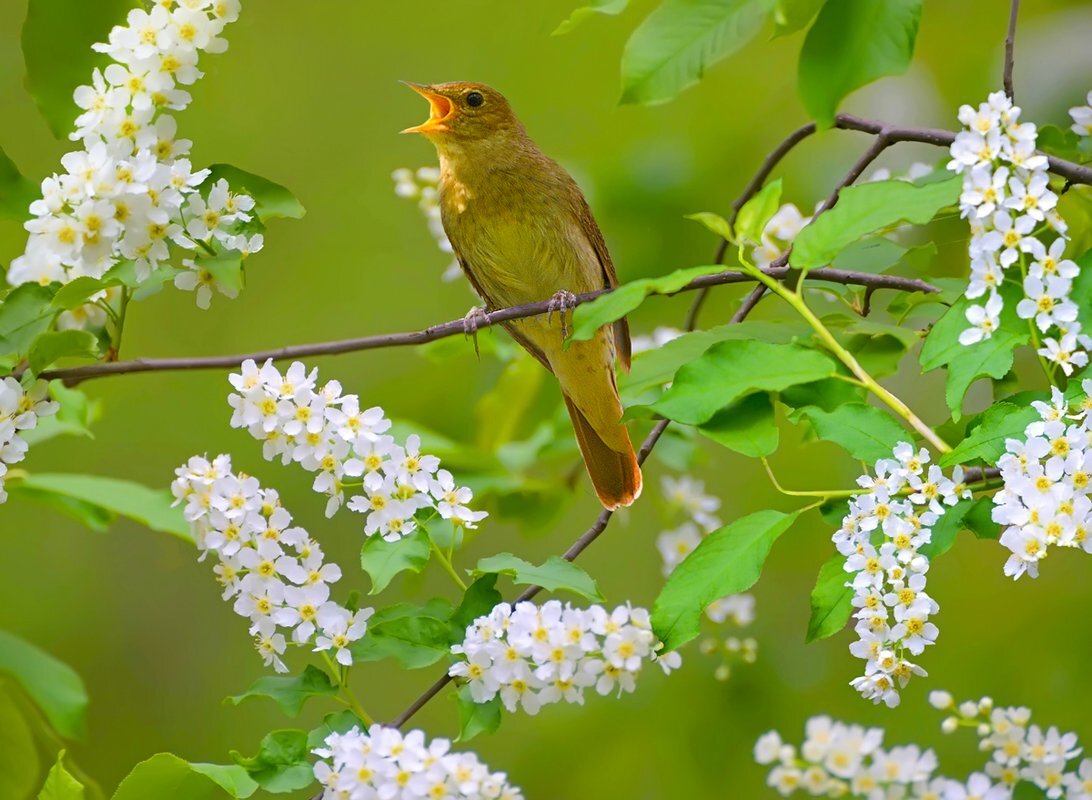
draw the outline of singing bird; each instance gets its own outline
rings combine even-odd
[[[464,272],[488,310],[550,299],[562,318],[561,331],[547,315],[503,323],[513,338],[557,377],[591,481],[605,509],[631,505],[641,493],[642,475],[622,415],[615,373],[616,357],[628,371],[630,356],[629,330],[624,320],[600,329],[590,341],[574,341],[564,348],[564,314],[572,309],[573,294],[617,286],[617,276],[601,232],[578,185],[562,167],[541,152],[500,93],[484,84],[458,82],[429,85],[406,83],[430,102],[430,117],[425,123],[402,131],[421,133],[436,146],[441,170],[439,198],[444,228]]]

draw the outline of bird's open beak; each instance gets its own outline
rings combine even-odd
[[[429,86],[410,82],[402,81],[407,86],[427,99],[430,104],[430,118],[425,122],[419,125],[405,129],[400,133],[420,133],[424,134],[447,131],[446,122],[451,119],[455,112],[454,104],[446,97],[433,91]]]

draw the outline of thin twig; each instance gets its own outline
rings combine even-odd
[[[786,155],[801,142],[816,132],[816,123],[808,123],[798,128],[787,136],[765,159],[759,169],[745,187],[739,196],[732,204],[728,219],[729,225],[734,225],[740,210],[763,186],[771,173]],[[706,288],[699,291],[692,302],[687,314],[684,325],[685,330],[691,331],[696,328],[697,320],[710,289]],[[716,250],[714,264],[723,263],[728,251],[729,243],[727,239],[721,239]],[[766,293],[763,287],[759,295]]]
[[[145,358],[119,362],[106,362],[42,372],[41,378],[63,380],[70,384],[105,376],[148,372],[235,368],[249,358],[261,363],[267,359],[281,360],[393,347],[419,345],[466,332],[465,321],[461,318],[414,332],[387,334],[222,356],[174,358]],[[827,268],[810,271],[809,279],[853,285],[935,293],[937,288],[922,280]],[[509,321],[549,313],[550,301],[542,301],[492,311],[476,319],[478,329]],[[678,291],[692,291],[713,286],[754,281],[753,277],[735,270],[726,271],[699,277]],[[574,296],[577,306],[613,290],[606,289]],[[786,271],[781,264],[766,271],[773,277],[782,277]]]
[[[1013,81],[1014,65],[1014,51],[1017,22],[1020,0],[1012,0],[1011,5],[1008,29],[1004,45],[1005,49],[1003,76],[1003,87],[1010,100],[1015,101]]]

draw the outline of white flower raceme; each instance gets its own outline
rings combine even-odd
[[[930,620],[940,607],[925,591],[929,559],[919,551],[931,541],[932,528],[950,505],[972,495],[963,483],[962,468],[956,467],[951,478],[944,476],[938,465],[929,466],[929,453],[904,442],[895,446],[892,459],[881,459],[876,463],[873,476],[863,475],[857,482],[865,491],[850,498],[849,512],[832,538],[840,554],[846,557],[845,570],[854,576],[846,585],[853,587],[857,640],[850,647],[851,653],[867,662],[864,674],[850,682],[865,698],[894,707],[900,702],[899,691],[913,675],[926,675],[923,669],[908,658],[919,656],[927,646],[934,644],[939,630]]]
[[[362,409],[357,395],[343,395],[341,385],[334,380],[319,387],[317,368],[310,371],[301,362],[294,362],[283,375],[270,360],[260,367],[251,359],[242,364],[240,373],[228,377],[236,392],[228,396],[233,410],[232,427],[247,429],[253,437],[264,443],[263,452],[268,461],[280,456],[283,464],[294,462],[317,474],[312,487],[329,498],[325,514],[332,517],[344,502],[350,510],[364,515],[366,536],[378,535],[393,542],[414,531],[422,515],[439,516],[459,526],[473,528],[488,514],[468,508],[473,496],[469,488],[457,486],[451,473],[440,468],[440,459],[420,452],[420,438],[412,434],[401,444],[387,433],[392,424],[380,407]]]
[[[416,200],[419,208],[424,215],[430,232],[434,238],[439,249],[444,253],[453,254],[453,249],[442,224],[439,200],[439,190],[440,170],[434,167],[420,167],[416,171],[405,168],[396,169],[392,174],[395,185],[395,194],[404,198]],[[458,261],[454,259],[443,273],[443,280],[449,282],[460,278],[461,270]]]
[[[583,704],[585,688],[593,687],[601,695],[634,691],[639,674],[647,662],[657,662],[666,674],[682,663],[676,651],[657,658],[658,643],[651,629],[648,611],[626,605],[610,611],[596,604],[584,610],[552,599],[541,606],[528,602],[497,605],[489,615],[477,618],[467,629],[464,641],[450,649],[461,658],[449,669],[449,675],[467,681],[474,702],[486,703],[498,695],[509,712],[521,707],[529,714],[536,714],[542,706],[562,701]]]
[[[493,773],[472,753],[450,751],[450,741],[438,738],[427,742],[424,732],[416,730],[404,735],[398,730],[376,724],[365,731],[355,727],[345,733],[331,733],[322,746],[313,751],[321,759],[314,766],[315,777],[323,787],[322,800],[508,800],[523,800],[520,789],[509,784],[505,773]]]
[[[760,268],[768,266],[786,252],[799,232],[811,221],[812,217],[805,217],[794,204],[789,203],[781,206],[770,219],[763,230],[760,244],[753,249],[751,257],[753,265]]]
[[[1005,527],[999,541],[1012,552],[1003,571],[1014,579],[1026,574],[1037,578],[1039,561],[1046,557],[1050,546],[1074,547],[1092,552],[1092,422],[1092,379],[1081,383],[1086,396],[1082,401],[1070,404],[1060,390],[1053,388],[1051,402],[1033,402],[1042,419],[1026,426],[1024,440],[1010,439],[1006,441],[1006,453],[998,460],[1004,487],[994,495],[993,520]]]
[[[1092,90],[1087,95],[1085,106],[1077,106],[1069,109],[1069,113],[1073,121],[1072,130],[1082,137],[1092,137]]]
[[[288,670],[281,657],[289,645],[310,647],[317,652],[330,651],[340,665],[353,664],[349,646],[364,635],[373,609],[351,610],[330,599],[330,585],[340,579],[342,572],[336,564],[325,562],[321,546],[301,527],[292,526],[292,518],[273,489],[263,489],[256,478],[232,471],[231,457],[223,454],[211,461],[197,455],[177,470],[171,489],[191,525],[202,558],[211,552],[219,559],[214,571],[223,589],[223,599],[233,601],[234,612],[251,620],[250,632],[266,664],[281,673]]]
[[[49,399],[48,384],[44,381],[37,381],[26,387],[13,377],[4,377],[0,382],[0,503],[6,502],[8,496],[4,488],[9,465],[23,461],[29,446],[19,433],[36,428],[39,418],[55,415],[59,407],[57,403]]]
[[[1003,92],[994,92],[977,109],[966,104],[959,109],[959,120],[966,128],[954,138],[948,168],[963,175],[963,191],[960,198],[961,214],[968,219],[972,234],[970,242],[971,276],[965,296],[970,299],[987,298],[985,303],[970,306],[965,314],[970,325],[959,338],[961,343],[968,346],[992,337],[999,325],[1003,301],[998,290],[1006,279],[1021,284],[1025,298],[1016,307],[1017,316],[1033,321],[1043,335],[1056,328],[1058,333],[1043,340],[1039,355],[1060,366],[1066,375],[1089,362],[1086,351],[1092,348],[1092,340],[1081,332],[1077,305],[1068,297],[1079,269],[1075,262],[1064,258],[1067,226],[1056,210],[1058,196],[1050,189],[1046,157],[1036,153],[1037,129],[1033,123],[1019,122],[1021,111]],[[1020,278],[1005,277],[1014,264],[1018,268]],[[1049,247],[1038,237],[1051,236]]]
[[[939,765],[934,752],[915,745],[883,748],[884,730],[843,724],[825,716],[812,717],[806,724],[806,738],[799,749],[785,742],[774,730],[759,738],[753,751],[756,763],[773,766],[766,783],[785,797],[799,791],[814,796],[912,800],[1012,800],[1018,782],[1034,783],[1049,799],[1086,800],[1092,797],[1092,759],[1075,762],[1081,752],[1076,735],[1031,725],[1029,708],[995,708],[989,697],[956,705],[948,692],[932,692],[929,702],[940,710],[954,712],[940,726],[946,734],[964,728],[977,730],[980,751],[991,755],[984,768],[961,781],[935,774]]]
[[[69,138],[82,143],[84,149],[66,154],[61,161],[65,171],[42,182],[42,198],[29,206],[34,218],[24,225],[30,234],[25,253],[13,261],[7,276],[10,284],[67,282],[81,276],[100,277],[121,260],[133,261],[139,281],[170,259],[170,244],[192,254],[214,252],[216,248],[245,254],[261,249],[262,235],[246,236],[254,202],[249,196],[232,194],[225,181],[219,181],[203,196],[199,190],[210,172],[194,169],[187,157],[192,142],[178,137],[176,121],[166,111],[182,111],[192,100],[186,88],[203,75],[197,68],[199,52],[222,53],[228,45],[220,36],[227,24],[239,18],[240,0],[159,0],[147,11],[139,7],[129,13],[126,25],[113,27],[108,42],[93,46],[115,62],[92,74],[92,85],[77,88],[73,99],[82,111]],[[176,278],[176,286],[191,289],[216,285],[216,278],[193,267]],[[102,324],[94,313],[67,315],[68,327]],[[199,300],[206,306],[208,294],[199,293]]]

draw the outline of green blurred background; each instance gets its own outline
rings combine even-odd
[[[169,289],[132,310],[122,357],[215,354],[428,326],[462,315],[473,301],[465,284],[439,281],[449,258],[437,251],[416,208],[392,195],[391,170],[434,163],[429,143],[396,132],[425,118],[425,104],[395,81],[477,80],[504,91],[540,146],[572,170],[588,193],[624,280],[708,262],[715,242],[683,213],[725,209],[771,147],[805,118],[794,87],[799,37],[752,43],[671,104],[650,108],[618,107],[618,64],[624,40],[651,1],[638,2],[620,19],[594,18],[566,37],[549,36],[574,0],[377,2],[252,0],[228,33],[230,52],[204,58],[192,108],[180,115],[180,133],[193,140],[195,165],[226,161],[288,185],[309,209],[305,220],[275,222],[264,251],[249,262],[247,291],[235,302],[217,296],[209,313],[196,310],[192,296]],[[1086,677],[1092,642],[1083,626],[1089,561],[1074,551],[1052,556],[1038,581],[1004,579],[1002,548],[967,536],[930,573],[930,590],[942,605],[940,643],[921,659],[932,676],[914,682],[896,711],[870,706],[846,685],[860,665],[847,651],[851,633],[805,647],[809,592],[820,564],[832,553],[829,527],[812,513],[778,542],[757,588],[759,662],[720,684],[692,647],[684,669],[669,678],[648,672],[635,695],[505,717],[500,733],[472,742],[485,761],[523,787],[528,798],[764,797],[771,794],[750,754],[755,737],[773,727],[798,740],[804,719],[818,712],[889,728],[888,742],[938,743],[944,771],[959,776],[982,762],[970,737],[943,740],[924,696],[934,687],[1034,708],[1037,720],[1092,737]],[[102,536],[20,498],[0,508],[0,627],[27,638],[72,665],[84,677],[92,699],[90,740],[71,749],[82,766],[112,788],[136,761],[165,750],[195,761],[225,762],[232,747],[249,753],[273,727],[311,727],[327,709],[317,703],[294,722],[260,699],[236,708],[220,703],[264,673],[241,620],[221,601],[210,571],[183,542],[124,522]],[[263,462],[258,445],[229,425],[223,372],[121,376],[82,387],[105,405],[94,440],[55,439],[31,451],[26,469],[115,475],[165,487],[178,463],[195,452],[232,452],[237,465],[281,490],[291,511],[346,569],[346,583],[368,584],[355,565],[362,534],[353,516],[327,522],[303,472]],[[908,75],[866,88],[848,101],[847,110],[900,122],[952,128],[959,103],[977,102],[998,87],[1007,3],[996,0],[927,2],[915,62]],[[314,361],[365,401],[454,437],[470,438],[476,401],[497,377],[495,360],[477,360],[464,356],[437,365],[411,350],[376,351]],[[1092,16],[1088,2],[1025,2],[1018,42],[1016,94],[1028,120],[1068,124],[1064,110],[1082,100],[1092,74]],[[662,526],[655,497],[664,467],[651,459],[647,496],[580,559],[612,601],[649,605],[663,582],[654,538]],[[19,38],[25,2],[0,0],[0,145],[35,181],[54,171],[69,144],[53,139],[24,89]],[[866,143],[857,133],[827,132],[800,149],[785,163],[786,198],[807,209],[825,195]],[[505,549],[535,560],[564,550],[598,512],[585,478],[576,500],[549,529],[528,535],[512,524],[488,523],[462,562]],[[762,507],[792,508],[772,492],[757,463],[711,449],[696,473],[721,500],[726,522]],[[798,489],[850,485],[857,469],[838,449],[787,430],[773,460],[784,482]],[[434,679],[438,667],[411,673],[383,664],[359,667],[356,685],[370,711],[388,720]],[[940,375],[920,376],[911,358],[892,382],[930,422],[944,419]],[[680,322],[689,298],[651,300],[631,321],[637,333]],[[449,591],[440,575],[398,581],[376,601],[385,604]],[[455,704],[444,694],[413,720],[432,735],[455,734]],[[950,239],[938,241],[937,274],[965,271],[965,242],[953,227]],[[741,290],[718,289],[703,318],[710,324],[727,319]],[[0,222],[0,264],[21,252],[25,238],[18,225]],[[944,154],[902,145],[881,162],[896,168]],[[971,394],[972,411],[990,402],[981,385]]]

